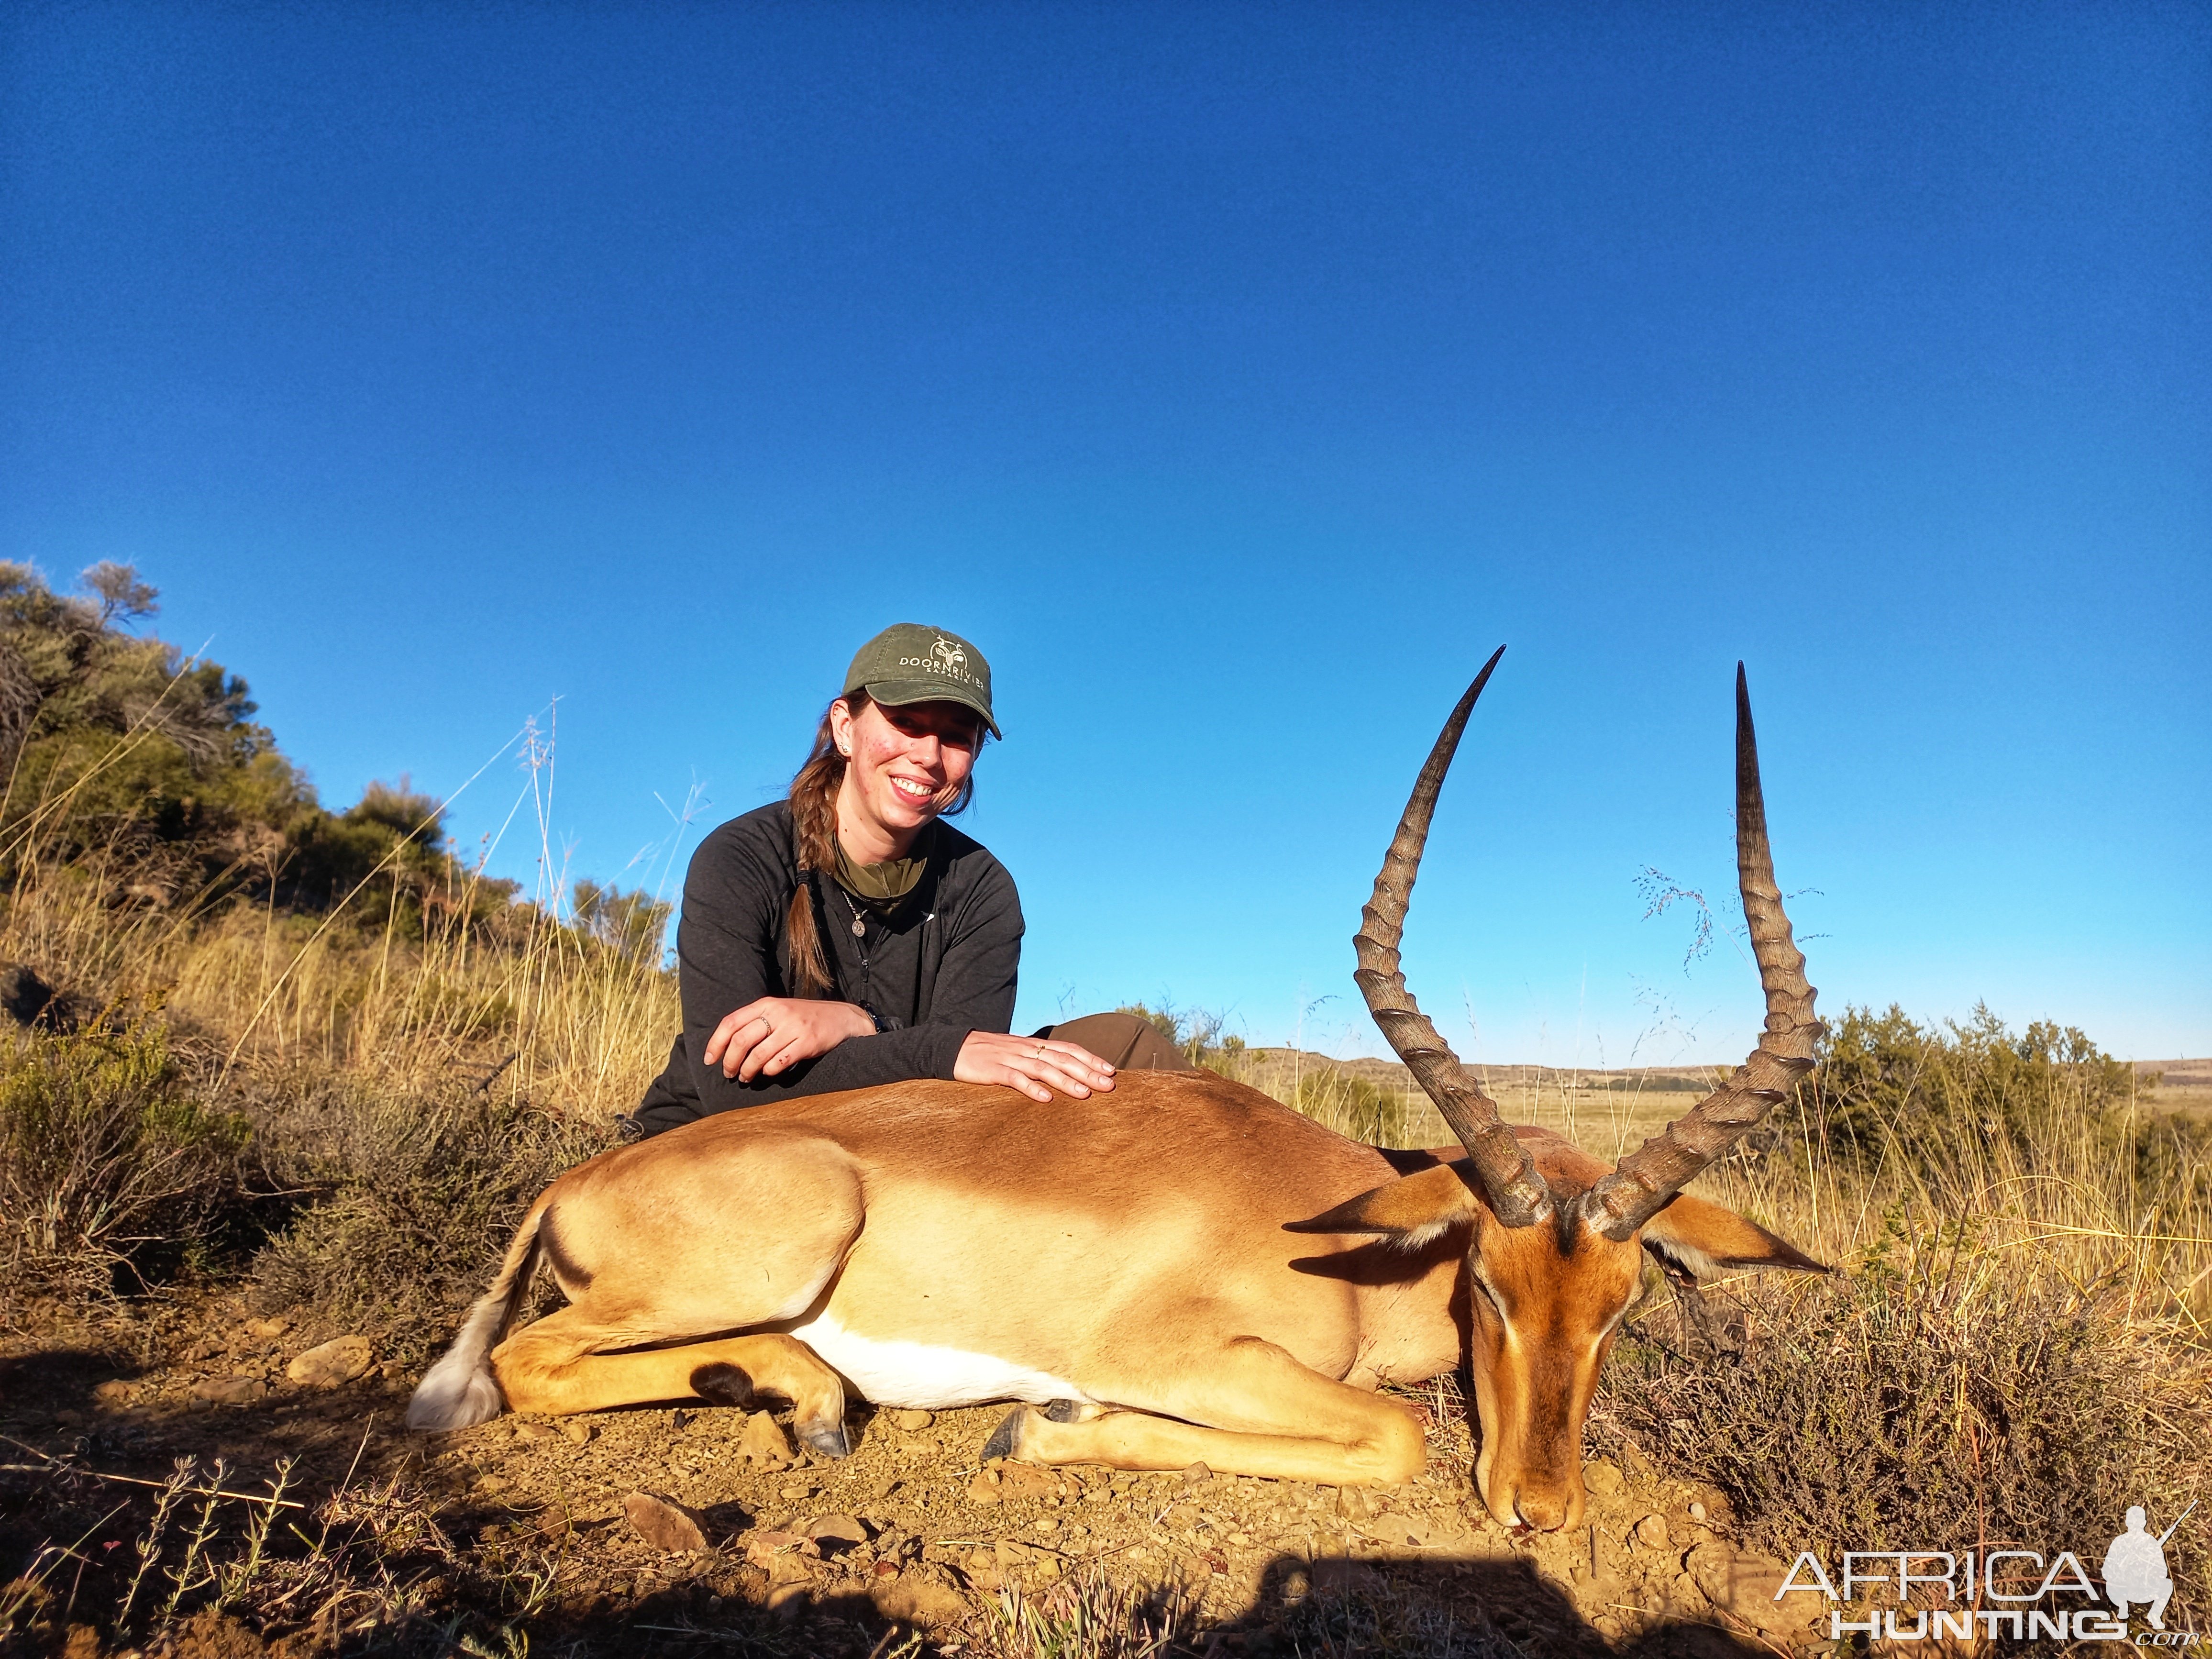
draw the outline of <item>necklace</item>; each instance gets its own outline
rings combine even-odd
[[[866,927],[863,916],[849,893],[845,893],[841,885],[839,890],[845,897],[852,915],[850,932],[856,939],[864,939],[866,935]]]

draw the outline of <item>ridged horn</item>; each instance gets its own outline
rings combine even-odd
[[[1757,1048],[1723,1085],[1622,1161],[1582,1197],[1582,1213],[1589,1225],[1610,1239],[1625,1240],[1790,1094],[1814,1064],[1816,1042],[1825,1029],[1813,1013],[1816,992],[1804,976],[1805,957],[1795,945],[1773,870],[1744,666],[1739,663],[1736,684],[1736,830],[1740,894],[1767,1004],[1765,1026]]]
[[[1551,1218],[1554,1198],[1526,1151],[1502,1122],[1498,1105],[1463,1073],[1455,1055],[1413,999],[1401,970],[1400,950],[1405,917],[1440,789],[1470,713],[1504,651],[1502,645],[1480,672],[1450,715],[1420,773],[1382,864],[1354,941],[1358,960],[1355,979],[1375,1022],[1468,1151],[1494,1214],[1508,1227],[1526,1227]]]

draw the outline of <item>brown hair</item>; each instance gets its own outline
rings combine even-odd
[[[843,702],[856,718],[872,701],[865,689],[856,689],[832,702],[821,718],[809,757],[793,778],[789,791],[799,883],[790,902],[787,916],[791,994],[799,998],[828,998],[835,986],[814,912],[810,872],[834,870],[837,799],[848,763],[836,744],[832,718],[836,702]],[[973,799],[973,771],[938,805],[936,817],[952,816],[964,811]],[[978,750],[985,739],[986,730],[979,719],[975,732]]]

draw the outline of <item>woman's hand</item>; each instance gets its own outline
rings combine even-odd
[[[798,1063],[823,1054],[850,1037],[874,1034],[873,1017],[854,1004],[818,1000],[763,997],[734,1011],[718,1024],[705,1049],[704,1060],[710,1066],[719,1062],[725,1077],[750,1083],[757,1076],[776,1076]]]
[[[1115,1068],[1094,1054],[1073,1042],[971,1030],[958,1052],[954,1073],[957,1081],[1010,1085],[1041,1103],[1051,1103],[1054,1090],[1077,1098],[1085,1098],[1093,1090],[1109,1091],[1114,1087]]]

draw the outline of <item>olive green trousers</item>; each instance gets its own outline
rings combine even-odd
[[[1182,1051],[1164,1036],[1150,1021],[1133,1014],[1110,1012],[1085,1016],[1043,1028],[1032,1034],[1041,1039],[1066,1042],[1085,1048],[1118,1069],[1197,1070]]]

